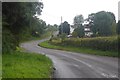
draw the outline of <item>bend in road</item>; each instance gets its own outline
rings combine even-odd
[[[57,78],[118,78],[118,58],[108,57],[103,56],[99,56],[87,54],[78,53],[65,51],[49,49],[43,48],[38,46],[38,43],[42,42],[48,39],[43,39],[45,40],[40,40],[34,41],[23,43],[22,42],[21,47],[25,48],[27,51],[32,52],[43,54],[45,54],[50,58],[51,58],[54,64],[54,66],[56,69],[54,72],[54,77]]]

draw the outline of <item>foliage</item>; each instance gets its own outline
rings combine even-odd
[[[41,23],[40,23],[38,19],[35,18],[35,15],[40,15],[42,11],[43,5],[43,3],[41,2],[31,2],[33,3],[29,2],[26,3],[22,2],[10,2],[12,3],[7,2],[3,2],[2,5],[2,14],[3,16],[2,21],[3,27],[2,25],[3,32],[2,30],[3,38],[3,53],[6,53],[6,51],[9,52],[10,50],[14,50],[16,46],[17,47],[19,44],[19,42],[23,39],[21,38],[26,39],[28,36],[28,38],[30,37],[34,27],[35,30],[39,30],[41,32],[39,33],[40,35],[42,31],[43,33],[43,28],[44,28]],[[41,28],[40,26],[41,24]]]
[[[86,54],[84,53],[91,54],[104,56],[117,57],[118,57],[118,52],[112,51],[104,51],[92,49],[88,48],[78,47],[66,45],[59,45],[62,43],[55,44],[48,41],[47,41],[40,43],[39,46],[47,48],[56,49],[62,50],[75,52],[79,53],[83,53]]]
[[[46,24],[45,21],[38,19],[40,18],[34,17],[32,21],[31,20],[32,24],[30,30],[32,36],[40,37],[41,35],[47,27],[46,28]]]
[[[56,24],[52,25],[48,24],[46,29],[49,31],[53,31],[51,32],[56,31],[58,30],[58,25]]]
[[[114,20],[111,27],[112,31],[112,35],[116,35],[117,33],[117,25],[115,21]]]
[[[84,32],[84,26],[80,25],[78,27],[74,29],[73,33],[73,37],[84,37],[85,33]]]
[[[62,42],[64,41],[67,35],[64,33],[62,33],[59,37],[61,38]]]
[[[3,61],[2,68],[2,76],[3,80],[5,78],[51,78],[52,74],[51,76],[52,70],[52,62],[49,58],[44,55],[37,54],[33,53],[19,52],[12,52],[12,54],[3,54],[2,57]]]
[[[117,53],[118,49],[118,41],[117,36],[113,37],[103,37],[89,38],[85,38],[75,39],[77,38],[69,39],[65,39],[63,43],[62,41],[62,44],[67,45],[79,47],[84,47],[94,49],[106,51],[116,51]]]
[[[93,22],[94,26],[92,28],[93,33],[95,36],[97,32],[99,36],[107,36],[112,35],[112,30],[111,25],[112,27],[113,22],[115,22],[115,18],[113,13],[109,12],[101,11],[99,12],[94,15],[94,19]]]
[[[72,37],[77,37],[78,35],[78,33],[74,30],[72,33]]]
[[[2,39],[2,45],[3,43],[2,48],[2,52],[3,54],[6,53],[10,52],[16,49],[16,46],[18,46],[17,43],[18,43],[15,39],[11,32],[7,29],[3,29],[2,33],[3,31],[2,36],[3,34]]]
[[[84,21],[83,15],[78,15],[74,17],[74,27],[76,28],[80,26],[78,25],[81,25]]]
[[[117,34],[120,34],[120,19],[117,24]]]
[[[65,33],[65,34],[69,35],[70,33],[70,24],[66,21],[60,25],[59,28],[59,34]]]

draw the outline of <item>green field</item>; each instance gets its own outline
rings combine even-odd
[[[15,52],[11,54],[3,54],[2,57],[3,62],[2,63],[2,77],[5,78],[51,78],[52,72],[52,62],[49,58],[44,55],[32,53],[20,52]]]
[[[48,41],[46,41],[41,43],[38,45],[46,48],[57,49],[62,50],[75,52],[82,53],[92,54],[97,55],[104,56],[117,57],[118,57],[118,52],[110,51],[94,50],[96,49],[84,48],[80,47],[70,46],[66,45],[65,47],[65,45],[61,46],[63,45],[58,45],[52,44]]]

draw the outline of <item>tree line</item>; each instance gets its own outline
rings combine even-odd
[[[20,42],[26,40],[28,40],[33,37],[39,37],[48,29],[52,30],[54,25],[53,26],[49,24],[47,26],[46,22],[41,19],[40,19],[36,16],[40,16],[43,8],[44,6],[43,2],[3,2],[2,5],[2,53],[8,53],[17,49],[15,48],[18,47]]]
[[[75,16],[73,22],[73,26],[72,26],[74,29],[73,34],[72,32],[72,36],[77,37],[84,37],[85,35],[85,24],[84,24],[86,21],[87,25],[88,27],[89,25],[90,30],[92,33],[91,37],[92,35],[92,37],[103,36],[108,36],[120,34],[120,22],[119,20],[117,24],[116,21],[116,19],[114,13],[111,12],[101,11],[100,12],[94,13],[89,14],[87,19],[84,19],[83,15],[82,14],[78,15]],[[69,26],[64,26],[63,23],[59,26],[59,33],[60,35],[63,30],[63,33],[66,33],[66,30],[68,35],[70,34],[69,32],[69,28],[70,26],[68,25]],[[68,22],[66,23],[69,24]]]

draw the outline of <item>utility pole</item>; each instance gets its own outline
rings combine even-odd
[[[63,33],[63,29],[62,20],[62,15],[61,17],[61,33]]]
[[[61,17],[61,25],[62,23],[62,15]]]

